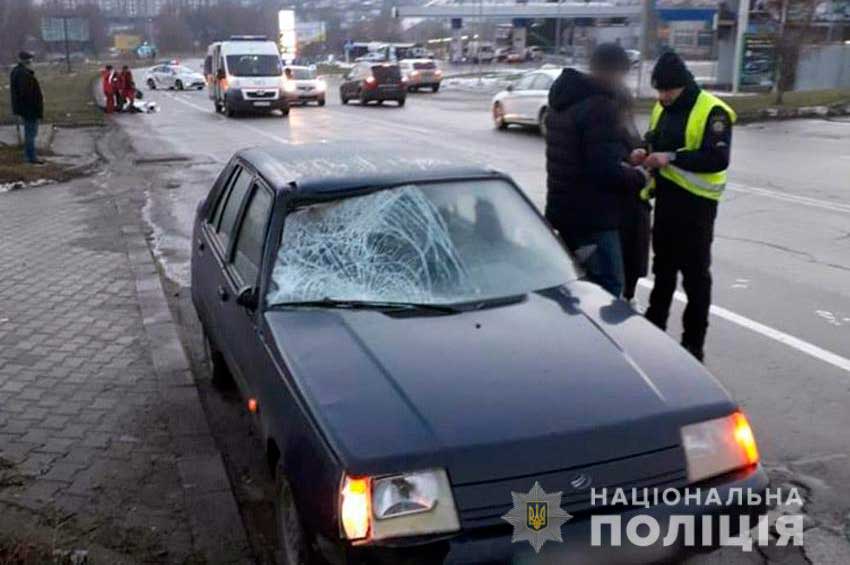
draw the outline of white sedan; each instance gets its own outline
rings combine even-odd
[[[511,124],[516,124],[539,127],[545,138],[546,131],[545,120],[548,109],[548,96],[551,85],[561,72],[561,68],[548,68],[528,72],[504,90],[495,95],[492,101],[492,114],[495,126],[499,129],[504,129]]]
[[[145,82],[149,89],[154,90],[161,88],[181,90],[188,89],[195,89],[202,90],[206,84],[205,76],[190,68],[183,65],[173,64],[160,64],[150,69],[145,76]]]

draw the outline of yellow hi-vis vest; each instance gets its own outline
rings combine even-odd
[[[714,200],[719,202],[727,181],[727,171],[704,173],[698,173],[685,170],[675,166],[675,162],[660,169],[657,173],[695,195]],[[736,121],[737,116],[730,106],[714,95],[701,91],[688,117],[685,135],[685,146],[680,150],[697,150],[701,148],[709,115],[713,109],[719,106],[729,114],[732,124]],[[664,111],[664,107],[660,103],[656,102],[651,114],[649,127],[651,132],[655,130]],[[654,180],[651,187],[654,188]]]

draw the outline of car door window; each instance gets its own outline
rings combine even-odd
[[[236,221],[243,201],[252,183],[253,179],[252,175],[247,171],[243,169],[233,183],[225,202],[219,223],[217,227],[217,233],[224,249],[228,249],[229,244],[235,232]]]
[[[220,192],[213,208],[208,217],[208,222],[212,227],[214,231],[217,231],[221,218],[226,200],[234,182],[240,173],[241,168],[235,165],[229,173],[223,187]]]
[[[272,193],[262,185],[255,185],[239,228],[235,246],[235,251],[232,264],[236,272],[244,283],[250,285],[256,284],[261,263],[267,223],[272,205]]]
[[[525,90],[530,90],[532,84],[538,75],[536,73],[532,73],[524,76],[520,78],[514,90],[524,91]]]
[[[553,81],[552,78],[547,75],[543,74],[538,74],[533,83],[531,87],[532,90],[543,91],[548,91],[550,88]]]

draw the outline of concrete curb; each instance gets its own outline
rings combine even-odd
[[[188,359],[179,336],[178,327],[171,314],[156,264],[146,239],[142,220],[131,197],[117,196],[115,200],[119,215],[126,223],[122,227],[130,265],[134,275],[137,296],[146,335],[152,355],[160,395],[168,406],[168,428],[179,450],[177,465],[195,547],[205,555],[210,563],[228,563],[241,561],[246,553],[248,540],[222,457],[212,436]],[[106,162],[115,161],[103,136],[97,140],[97,152]]]

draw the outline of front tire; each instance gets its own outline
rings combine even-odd
[[[284,565],[311,565],[315,563],[315,557],[307,534],[295,504],[292,489],[280,465],[276,468],[275,501],[276,531],[278,538],[278,562]]]
[[[318,100],[318,106],[325,106],[326,102],[325,98],[322,98]]]
[[[290,108],[286,108],[281,110],[281,117],[283,118],[287,118],[290,112]]]
[[[229,104],[225,103],[224,108],[225,115],[229,118],[231,118],[235,117],[236,113],[235,111]]]
[[[156,84],[154,80],[152,79],[148,79],[147,81],[147,85],[150,90],[156,90]]]
[[[432,85],[431,89],[433,93],[437,93],[439,91],[440,87],[439,83],[435,85]]]
[[[406,98],[401,98],[397,100],[397,103],[400,108],[401,107],[405,106],[406,100]]]
[[[175,88],[179,91],[183,91],[184,89],[184,85],[182,81],[178,79],[175,83]]]

